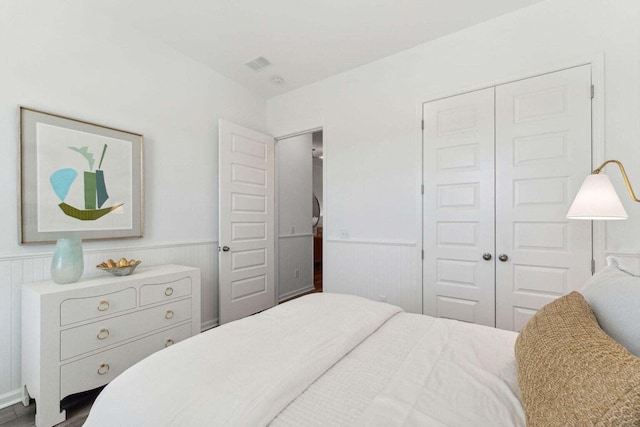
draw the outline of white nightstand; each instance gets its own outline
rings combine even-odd
[[[29,396],[36,400],[36,426],[41,427],[52,426],[65,420],[67,414],[59,408],[61,400],[70,395],[105,385],[130,366],[156,351],[199,333],[201,328],[200,309],[200,269],[176,265],[138,268],[132,275],[123,277],[102,275],[67,285],[59,285],[49,281],[24,284],[22,295],[22,363],[23,403],[28,404]]]

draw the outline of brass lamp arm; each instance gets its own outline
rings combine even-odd
[[[640,202],[640,201],[636,196],[633,190],[627,174],[621,162],[617,160],[607,160],[601,165],[593,171],[593,174],[599,174],[605,166],[611,163],[616,164],[619,168],[623,177],[625,184],[630,195],[632,199],[636,202]]]

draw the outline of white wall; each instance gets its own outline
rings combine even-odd
[[[605,133],[595,137],[606,141],[606,158],[624,159],[636,187],[640,186],[640,4],[637,0],[550,0],[476,26],[269,100],[267,104],[267,122],[270,133],[280,135],[322,126],[324,137],[326,198],[325,203],[325,289],[363,294],[398,304],[411,311],[421,311],[420,256],[420,199],[421,141],[420,120],[422,103],[440,97],[574,65],[604,54],[605,88],[597,88],[597,96],[605,96]],[[633,204],[624,196],[624,202],[631,220],[606,225],[606,253],[640,254],[640,204]],[[347,277],[358,278],[357,272],[364,272],[376,280],[368,284],[349,284]],[[610,173],[622,195],[625,189],[614,170]]]
[[[311,133],[277,141],[276,146],[276,173],[278,185],[278,248],[279,254],[278,299],[283,300],[313,289],[313,270],[312,249],[313,245],[312,228],[312,138]]]
[[[53,245],[19,245],[17,229],[18,217],[17,196],[18,154],[18,104],[144,134],[145,238],[139,239],[85,243],[85,275],[94,274],[96,260],[124,256],[142,259],[145,266],[172,262],[198,266],[203,269],[202,318],[205,325],[215,324],[218,316],[217,281],[217,118],[222,117],[260,131],[265,129],[265,101],[236,84],[174,51],[125,28],[118,27],[86,12],[80,0],[59,1],[3,0],[0,4],[0,186],[3,201],[0,207],[0,406],[13,400],[20,385],[20,283],[48,278]]]

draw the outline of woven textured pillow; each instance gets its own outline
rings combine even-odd
[[[579,293],[573,292],[550,303],[537,312],[523,329],[517,339],[515,347],[520,388],[528,426],[640,426],[640,359],[632,355],[622,346],[603,332],[588,304]]]

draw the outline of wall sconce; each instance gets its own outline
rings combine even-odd
[[[616,160],[608,160],[595,170],[584,181],[567,214],[567,219],[604,220],[620,220],[629,218],[607,175],[600,173],[605,166],[611,163],[616,164],[620,169],[630,196],[636,203],[640,201],[635,195],[626,172],[622,163]]]

